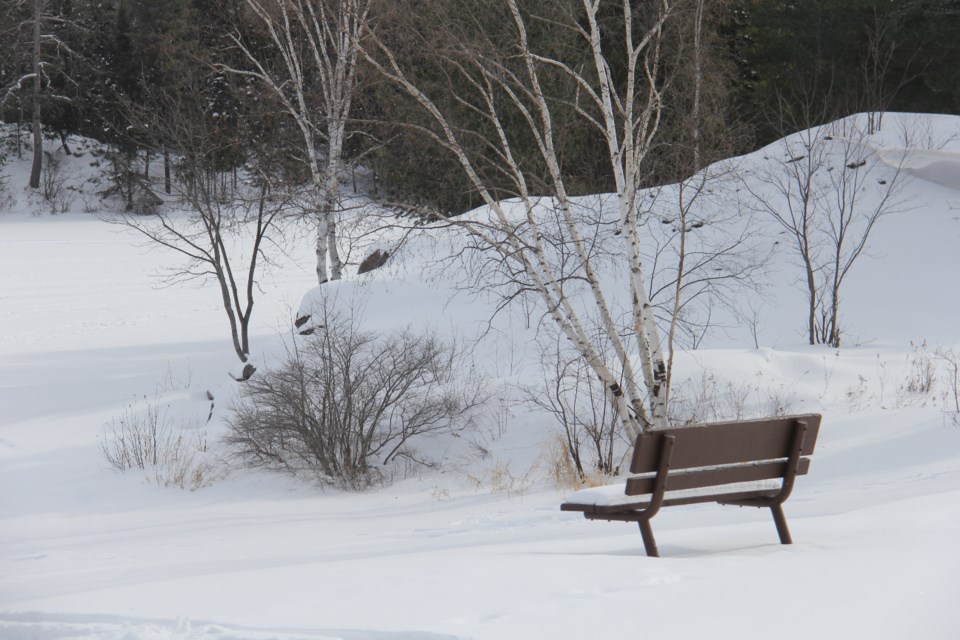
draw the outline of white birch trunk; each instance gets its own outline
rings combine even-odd
[[[281,102],[300,130],[314,187],[320,192],[315,209],[317,217],[316,268],[319,284],[342,278],[342,265],[337,246],[337,210],[340,200],[339,174],[342,168],[346,126],[356,85],[356,68],[360,53],[359,47],[370,0],[245,0],[247,6],[262,20],[282,61],[279,70],[266,69],[251,49],[236,37],[234,41],[254,67],[253,71],[224,68],[234,73],[255,77],[271,89]],[[317,131],[326,131],[326,160],[322,161],[315,136]],[[319,79],[319,93],[307,86],[308,77]]]
[[[337,245],[337,218],[340,207],[341,191],[340,176],[342,169],[342,151],[346,127],[345,116],[338,115],[335,119],[328,120],[328,159],[326,167],[326,179],[324,187],[324,201],[327,208],[321,213],[327,220],[326,239],[330,264],[330,279],[339,280],[342,276],[342,264]],[[345,108],[349,110],[349,101]]]
[[[626,55],[629,61],[626,85],[621,98],[615,101],[616,93],[602,49],[602,34],[596,18],[600,0],[582,0],[588,17],[590,45],[600,85],[598,105],[601,111],[608,150],[612,165],[629,265],[631,297],[635,331],[640,351],[640,362],[646,388],[653,426],[659,428],[668,425],[667,398],[667,367],[647,288],[647,275],[643,266],[640,249],[640,231],[636,199],[639,188],[640,168],[658,126],[660,109],[659,93],[647,62],[643,61],[648,97],[639,114],[635,115],[634,108],[637,98],[637,71],[649,47],[653,44],[654,68],[658,62],[660,29],[669,11],[668,2],[662,2],[662,18],[638,45],[633,41],[633,17],[629,2],[623,3]],[[619,111],[624,114],[618,121]]]
[[[318,284],[322,285],[330,280],[329,273],[327,269],[328,233],[328,224],[329,220],[326,216],[317,215],[317,229],[315,250],[316,256],[316,269]]]

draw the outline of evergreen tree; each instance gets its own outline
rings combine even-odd
[[[766,143],[800,127],[813,125],[858,111],[895,110],[954,113],[960,110],[960,75],[955,61],[960,57],[960,2],[956,0],[907,0],[899,3],[886,0],[812,0],[801,3],[786,3],[775,0],[739,0],[731,4],[719,29],[728,43],[731,58],[739,65],[740,75],[736,94],[738,109],[752,119],[758,143]],[[818,116],[814,121],[808,120],[812,105]]]

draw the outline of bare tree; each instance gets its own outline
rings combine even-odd
[[[904,209],[905,204],[901,197],[904,179],[899,167],[893,167],[890,174],[875,172],[878,160],[869,143],[862,116],[852,116],[823,126],[809,128],[784,138],[779,144],[781,157],[769,158],[755,172],[746,174],[742,183],[750,197],[747,206],[770,216],[789,237],[792,251],[800,261],[807,294],[807,336],[810,344],[825,344],[840,347],[843,330],[840,320],[842,286],[853,266],[865,251],[872,233],[880,219]]]
[[[908,56],[903,50],[902,43],[897,41],[895,36],[894,15],[891,10],[881,14],[875,7],[872,23],[866,26],[865,52],[861,63],[863,76],[865,105],[867,112],[867,133],[872,134],[881,129],[885,112],[900,90],[921,75],[924,71],[915,69],[915,64],[919,51],[915,51]],[[894,78],[891,73],[895,66],[899,66],[901,70],[900,77]],[[902,58],[907,58],[905,64]]]
[[[237,33],[231,37],[251,65],[247,70],[223,65],[227,71],[259,80],[274,93],[295,123],[302,137],[305,160],[318,193],[315,204],[317,222],[316,267],[319,284],[342,278],[342,265],[337,246],[337,213],[341,192],[340,178],[344,165],[343,156],[352,101],[356,88],[360,41],[363,35],[370,0],[245,0],[245,5],[256,18],[256,26],[263,29],[277,59],[273,61]]]
[[[696,0],[695,4],[693,24],[693,60],[694,94],[691,112],[693,147],[693,163],[695,171],[700,171],[702,162],[702,143],[701,120],[702,97],[704,81],[703,74],[704,59],[703,26],[706,0]]]
[[[723,309],[729,316],[740,317],[743,293],[761,291],[764,269],[772,253],[768,240],[759,228],[756,215],[737,206],[735,186],[738,182],[739,165],[734,161],[717,162],[676,184],[648,190],[648,209],[653,216],[647,225],[647,234],[654,248],[651,257],[650,298],[661,326],[665,327],[670,363],[668,374],[672,382],[672,363],[677,349],[697,348],[708,335],[728,328],[717,321],[714,312]]]
[[[550,335],[549,347],[542,345],[541,361],[543,377],[542,384],[535,387],[525,387],[524,392],[530,403],[552,415],[562,430],[563,444],[579,480],[585,480],[591,472],[607,475],[617,475],[625,452],[630,444],[621,436],[617,417],[601,383],[579,353],[569,347],[569,343],[561,335]]]
[[[267,249],[276,242],[281,218],[290,214],[292,196],[279,189],[274,189],[271,176],[262,170],[235,186],[219,163],[221,154],[225,152],[223,139],[217,135],[209,114],[203,112],[202,98],[179,95],[161,94],[151,101],[151,109],[129,110],[130,121],[155,144],[178,150],[173,184],[179,203],[186,206],[188,213],[162,208],[147,217],[131,211],[118,220],[143,235],[151,245],[171,250],[186,260],[185,264],[170,268],[166,275],[168,283],[211,279],[216,283],[229,324],[233,348],[240,361],[246,363],[250,355],[249,328],[256,297],[258,271],[269,259]],[[246,369],[243,376],[248,378],[253,369]]]

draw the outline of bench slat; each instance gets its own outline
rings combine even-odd
[[[649,502],[645,501],[627,505],[593,506],[589,509],[562,509],[572,511],[582,511],[586,519],[598,519],[616,521],[638,521],[645,518],[644,509],[649,506]],[[776,490],[758,490],[754,491],[743,491],[676,498],[666,498],[663,502],[663,507],[715,502],[722,502],[768,498],[776,494]]]
[[[797,416],[739,422],[718,423],[707,425],[673,428],[648,432],[638,437],[631,465],[631,472],[636,473],[656,472],[663,438],[667,435],[673,435],[676,439],[670,466],[672,470],[744,463],[767,460],[773,460],[787,457],[793,438],[796,421],[802,420],[807,422],[807,431],[801,455],[808,456],[813,452],[820,424],[820,414],[808,414]]]
[[[679,471],[668,474],[665,491],[673,491],[779,478],[783,477],[787,470],[787,460],[781,460],[756,464],[690,471]],[[653,493],[655,475],[640,476],[627,479],[625,494],[630,495],[640,495]],[[807,474],[810,466],[810,458],[800,458],[797,475]]]

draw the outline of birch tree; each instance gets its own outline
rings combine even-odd
[[[251,44],[238,31],[231,38],[250,64],[247,69],[221,65],[232,73],[253,78],[261,82],[273,92],[295,124],[302,138],[305,161],[317,192],[314,204],[317,224],[316,269],[319,284],[342,278],[342,265],[337,246],[337,212],[341,195],[340,177],[344,164],[343,156],[352,101],[356,87],[360,40],[363,36],[370,0],[243,0],[270,46],[269,54]]]
[[[666,388],[667,367],[648,294],[646,273],[641,255],[641,168],[657,133],[662,105],[658,76],[663,28],[671,9],[669,0],[647,4],[643,16],[635,11],[634,3],[585,0],[580,3],[542,2],[536,9],[551,15],[538,15],[516,0],[505,1],[503,22],[487,22],[508,26],[508,31],[484,32],[482,20],[460,15],[468,29],[443,40],[442,50],[424,38],[408,45],[439,54],[446,70],[465,82],[470,91],[454,96],[455,103],[480,119],[483,129],[461,130],[452,112],[417,83],[417,70],[403,66],[386,39],[374,35],[365,56],[383,76],[401,88],[432,117],[435,127],[420,134],[433,136],[453,154],[490,213],[454,222],[470,233],[522,286],[540,299],[549,317],[602,382],[606,396],[630,435],[667,424]],[[612,200],[606,205],[605,220],[620,244],[617,257],[626,274],[625,282],[603,283],[598,272],[596,226],[584,225],[584,210],[568,190],[555,122],[563,109],[588,122],[604,145],[614,188]],[[537,37],[545,24],[575,35],[576,48],[558,53]],[[495,174],[509,184],[518,204],[503,202],[488,176]],[[533,159],[520,154],[520,139],[532,140],[537,153]],[[608,49],[615,40],[620,58],[612,65]],[[616,299],[628,301],[624,314],[617,313]],[[404,38],[418,38],[417,30],[403,29]],[[603,342],[610,344],[610,357],[604,357]],[[479,147],[487,152],[480,157],[473,151]]]

